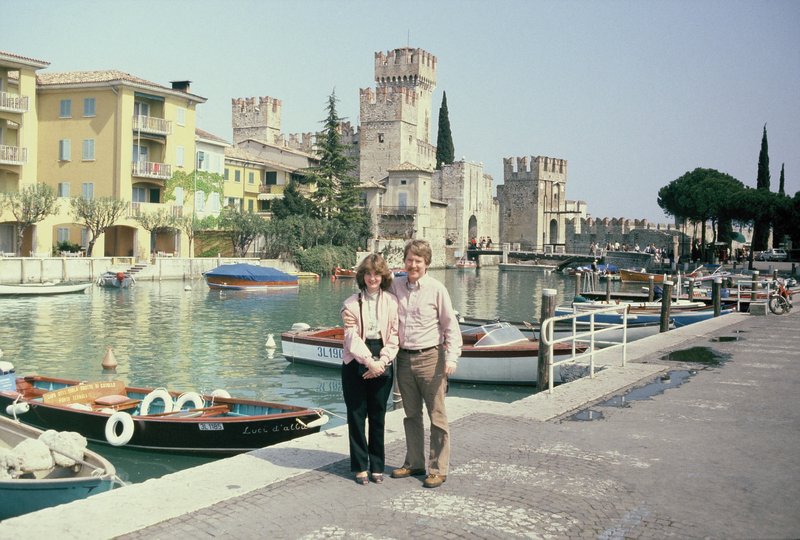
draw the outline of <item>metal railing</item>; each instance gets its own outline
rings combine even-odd
[[[144,161],[132,162],[132,172],[133,176],[168,180],[172,176],[171,169],[171,165],[163,163]]]
[[[172,122],[164,119],[150,116],[138,115],[133,115],[133,130],[138,131],[163,135],[170,135],[172,132]]]
[[[16,112],[20,112],[23,113],[29,111],[28,105],[30,99],[26,96],[22,96],[5,92],[0,92],[0,109]]]
[[[0,162],[8,164],[25,164],[27,161],[27,148],[23,147],[0,145]]]
[[[743,301],[750,303],[760,300],[768,300],[771,292],[772,284],[771,280],[763,281],[751,281],[741,280],[736,282],[737,290],[737,312],[742,312],[741,305]]]
[[[573,313],[546,319],[541,326],[540,346],[548,347],[548,370],[549,374],[548,389],[549,394],[553,392],[554,375],[555,367],[587,358],[589,359],[589,377],[594,379],[595,363],[595,356],[598,351],[598,345],[603,345],[602,352],[622,348],[622,367],[626,366],[627,356],[627,334],[628,312],[627,305],[620,304],[603,308],[599,308],[586,311],[578,311],[573,308]],[[554,344],[572,342],[572,354],[554,361]],[[572,330],[571,335],[558,339],[554,339],[555,324],[565,322],[570,322]],[[621,315],[621,323],[596,323],[596,315],[614,313]],[[597,339],[603,332],[622,330],[622,338],[620,342]],[[578,343],[589,343],[584,352],[578,352]],[[588,330],[579,332],[578,323],[582,326],[588,324]]]

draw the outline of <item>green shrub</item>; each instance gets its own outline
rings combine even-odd
[[[58,242],[54,250],[54,254],[57,255],[63,252],[71,252],[76,253],[81,251],[81,246],[78,244],[71,243],[68,241]]]
[[[329,275],[334,267],[338,266],[346,268],[350,268],[355,264],[356,252],[354,248],[342,246],[323,245],[296,252],[295,255],[296,262],[301,271],[313,272],[323,275]]]

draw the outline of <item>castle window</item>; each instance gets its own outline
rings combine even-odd
[[[378,142],[380,143],[384,143],[384,133],[378,133]]]

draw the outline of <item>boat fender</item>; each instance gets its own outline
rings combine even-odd
[[[162,388],[157,388],[146,395],[140,406],[140,415],[143,416],[148,415],[150,406],[155,400],[160,399],[164,402],[164,413],[172,412],[174,408],[173,405],[172,397],[166,389]]]
[[[8,405],[5,410],[7,415],[14,417],[18,415],[26,413],[30,410],[30,405],[26,402],[19,402]]]
[[[297,421],[304,429],[312,429],[323,426],[323,425],[327,424],[329,420],[329,416],[323,413],[318,419],[311,421],[307,423],[304,422],[298,418]]]
[[[311,327],[307,323],[301,322],[297,322],[292,325],[291,330],[292,331],[305,331],[310,329]]]
[[[134,421],[129,413],[118,411],[109,417],[106,423],[105,430],[105,436],[108,443],[114,446],[122,446],[128,443],[131,439],[134,433]],[[121,425],[122,429],[121,433],[117,434],[117,425]]]
[[[205,407],[205,403],[202,397],[199,393],[195,392],[187,392],[180,395],[176,401],[173,410],[178,411],[182,410],[187,403],[191,403],[193,405],[187,408],[196,409],[200,409]]]
[[[211,394],[212,397],[216,397],[229,398],[231,397],[229,393],[226,390],[222,389],[215,389]]]

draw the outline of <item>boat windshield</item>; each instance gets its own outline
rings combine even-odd
[[[528,341],[528,338],[516,327],[506,322],[501,322],[481,326],[463,333],[466,334],[485,334],[476,342],[475,347],[493,347],[510,345],[516,343]]]

